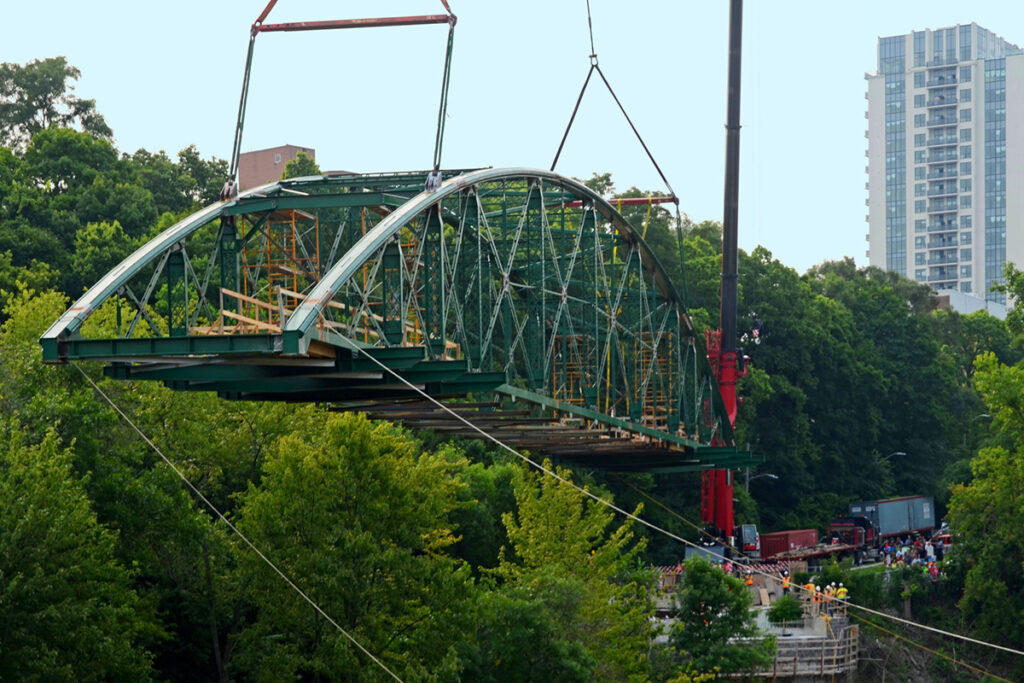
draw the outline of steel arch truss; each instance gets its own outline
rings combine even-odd
[[[427,173],[319,176],[279,181],[213,205],[169,228],[106,275],[54,324],[41,339],[45,361],[102,360],[113,378],[159,380],[177,390],[214,391],[228,399],[317,401],[422,428],[473,436],[466,426],[396,378],[392,372],[505,441],[538,452],[622,470],[685,470],[743,466],[752,460],[729,445],[735,442],[701,341],[675,288],[636,230],[607,202],[574,180],[531,168],[445,172],[448,179],[433,191],[423,191]]]

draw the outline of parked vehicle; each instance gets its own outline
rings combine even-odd
[[[765,561],[772,561],[777,557],[794,551],[798,551],[819,545],[818,533],[816,529],[802,529],[765,533],[760,535],[761,547],[761,559]]]
[[[919,534],[929,537],[935,529],[934,500],[926,496],[907,496],[898,498],[853,503],[849,507],[849,514],[837,518],[830,523],[826,540],[819,542],[817,531],[813,529],[788,530],[757,535],[754,525],[743,525],[739,542],[750,558],[764,561],[824,559],[831,556],[850,557],[858,564],[866,557],[876,558],[887,538]],[[757,539],[756,549],[753,549],[750,539]]]
[[[851,517],[865,516],[878,530],[880,538],[884,538],[916,533],[928,535],[936,528],[933,498],[926,496],[908,496],[899,498],[852,503],[849,508]]]

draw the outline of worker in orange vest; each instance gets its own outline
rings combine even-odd
[[[782,582],[782,587],[783,595],[788,595],[790,588],[790,579],[788,571],[784,571]]]
[[[752,572],[748,570],[746,574],[746,578],[745,582],[747,586],[752,586],[754,583],[753,579]]]
[[[820,610],[820,606],[822,599],[822,594],[820,586],[814,586],[814,592],[812,596],[812,616],[818,616]]]
[[[827,585],[823,591],[823,595],[826,609],[828,615],[831,616],[833,612],[833,607],[832,600],[835,588],[835,584],[834,582],[829,585]]]

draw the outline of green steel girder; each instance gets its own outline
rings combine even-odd
[[[280,335],[243,334],[245,335],[218,336],[162,337],[89,339],[75,338],[63,341],[55,338],[42,338],[44,361],[59,361],[64,359],[85,360],[99,360],[143,357],[196,356],[266,354],[280,353],[282,343]]]
[[[303,196],[287,195],[272,197],[247,197],[224,209],[223,215],[231,216],[257,213],[274,210],[290,210],[297,209],[306,210],[326,208],[369,207],[383,206],[398,207],[407,202],[409,197],[393,193],[375,192],[355,192],[351,193]]]
[[[571,456],[644,469],[729,467],[754,462],[749,455],[709,444],[735,441],[702,344],[679,294],[639,234],[609,203],[574,180],[535,169],[487,169],[451,173],[437,191],[423,192],[426,172],[364,175],[342,174],[282,180],[214,205],[172,226],[108,273],[41,337],[44,361],[105,360],[109,377],[154,380],[184,391],[212,391],[230,399],[374,403],[417,398],[392,372],[435,397],[495,396],[528,404],[535,416],[568,416],[612,433],[635,435],[616,460],[616,444],[603,441],[598,451]],[[118,291],[117,339],[86,321]],[[121,306],[134,307],[134,320],[150,320],[154,337],[140,337],[134,327],[122,328]],[[294,210],[304,212],[288,237],[281,237],[282,213]]]

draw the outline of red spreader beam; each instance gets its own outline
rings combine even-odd
[[[455,20],[454,15],[444,14],[437,15],[426,15],[352,19],[264,24],[257,23],[253,25],[253,33],[272,32],[287,32],[333,29],[342,29],[372,27],[387,27],[434,24],[446,24]]]

